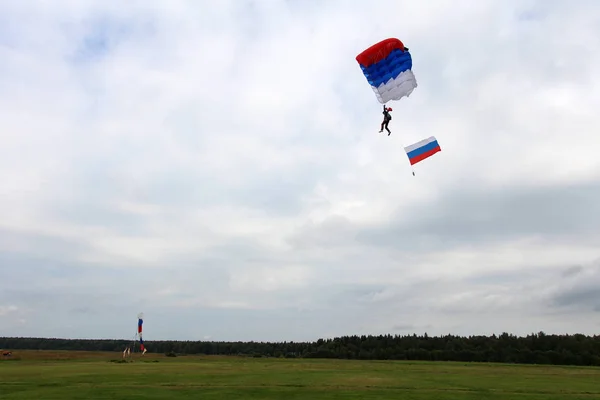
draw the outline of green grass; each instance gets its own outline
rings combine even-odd
[[[287,400],[354,399],[403,399],[410,400],[433,399],[437,400],[454,399],[567,400],[600,398],[600,368],[450,363],[334,360],[305,360],[191,356],[172,358],[147,353],[143,358],[135,357],[132,363],[109,362],[122,357],[117,353],[61,352],[15,352],[15,361],[0,361],[0,398],[4,400],[15,399],[214,399],[282,399]]]

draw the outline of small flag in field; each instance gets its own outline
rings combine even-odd
[[[426,139],[420,141],[404,148],[410,161],[411,165],[413,165],[431,156],[436,153],[441,151],[440,145],[438,143],[436,138],[433,136]]]

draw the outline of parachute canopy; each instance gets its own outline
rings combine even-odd
[[[371,86],[379,102],[384,104],[391,100],[399,100],[403,97],[408,97],[417,86],[416,79],[412,71],[412,59],[408,50],[400,40],[395,38],[389,38],[371,46],[356,56],[356,60],[359,64],[368,82]]]
[[[144,347],[143,333],[142,331],[144,314],[139,312],[138,317],[138,327],[137,334],[139,338],[140,348],[140,352],[141,350],[144,354],[146,352],[145,345]]]

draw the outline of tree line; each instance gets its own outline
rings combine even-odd
[[[463,337],[451,335],[433,337],[426,335],[359,335],[322,339],[312,342],[253,342],[181,341],[145,341],[145,345],[149,352],[176,355],[226,355],[262,357],[310,358],[360,359],[365,360],[415,360],[438,361],[483,362],[593,366],[600,366],[600,336],[588,336],[580,334],[568,335],[550,335],[540,332],[521,337],[506,333],[500,335]],[[7,350],[55,350],[110,351],[122,352],[127,346],[137,349],[138,345],[130,340],[112,340],[3,337],[0,340],[0,348]]]

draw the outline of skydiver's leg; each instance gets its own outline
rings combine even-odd
[[[388,137],[391,133],[391,132],[388,127],[389,121],[390,120],[386,121],[385,122],[385,128],[387,131],[388,133]]]
[[[379,133],[383,132],[385,121],[385,120],[381,123],[381,127]]]

